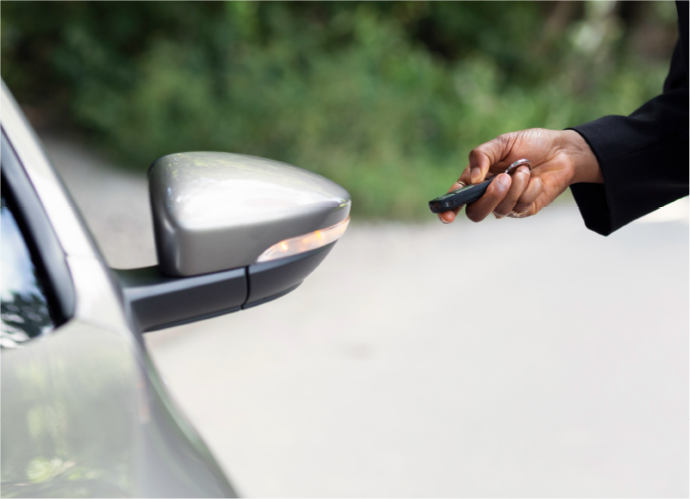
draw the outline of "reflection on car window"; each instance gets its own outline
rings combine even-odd
[[[0,330],[0,348],[15,348],[32,338],[43,335],[53,329],[54,325],[47,302],[45,291],[36,274],[36,267],[32,261],[28,247],[11,210],[6,203],[5,197],[2,196],[0,208],[0,315],[1,319]]]

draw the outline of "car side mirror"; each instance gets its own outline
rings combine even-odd
[[[116,270],[117,276],[134,323],[143,332],[220,315],[258,305],[282,296],[296,288],[323,260],[347,227],[351,202],[347,191],[324,177],[290,165],[256,157],[216,152],[191,152],[164,156],[150,166],[148,180],[159,266],[129,270]]]

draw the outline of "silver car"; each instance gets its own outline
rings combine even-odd
[[[23,114],[3,82],[1,93],[2,152],[1,260],[2,264],[2,327],[0,333],[2,355],[2,495],[6,497],[234,496],[233,487],[193,427],[171,400],[146,351],[142,333],[256,306],[291,292],[318,266],[345,230],[349,221],[350,195],[330,180],[296,167],[264,159],[226,153],[206,152],[172,154],[156,160],[147,172],[159,265],[150,268],[115,270],[108,267]]]

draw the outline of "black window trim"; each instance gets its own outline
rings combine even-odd
[[[47,301],[57,328],[71,319],[75,311],[75,289],[64,252],[41,202],[3,128],[1,141],[0,168],[3,195],[11,208],[33,259],[40,279],[45,288]]]

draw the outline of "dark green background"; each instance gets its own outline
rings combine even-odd
[[[142,171],[158,156],[188,150],[219,150],[257,155],[285,161],[322,173],[345,186],[353,196],[355,216],[409,219],[428,216],[426,201],[444,192],[463,170],[469,150],[501,133],[532,127],[564,128],[607,114],[627,114],[660,90],[677,33],[675,7],[672,2],[447,2],[325,3],[87,2],[23,3],[2,1],[2,76],[37,127],[49,133],[69,133],[72,138],[100,148],[124,166]]]

